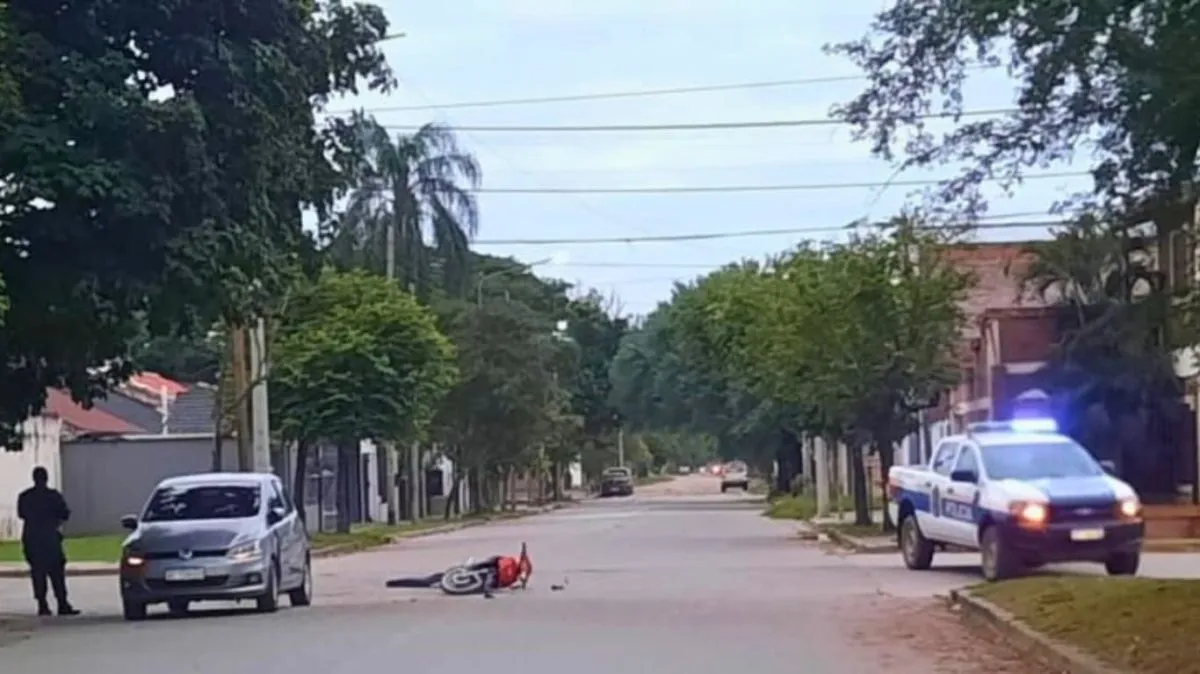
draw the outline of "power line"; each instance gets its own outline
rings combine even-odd
[[[455,126],[452,130],[462,132],[489,132],[550,133],[633,132],[755,129],[845,125],[845,121],[828,118],[806,118],[755,121],[657,124],[575,125],[550,125],[540,126],[526,125],[504,126]],[[1015,108],[1001,108],[947,113],[933,113],[917,116],[918,119],[955,119],[977,117],[989,117],[1008,114],[1019,110]],[[384,124],[385,128],[393,130],[412,131],[420,130],[421,126]]]
[[[691,86],[567,95],[545,96],[463,101],[434,105],[381,106],[367,109],[368,112],[394,112],[499,107],[525,105],[623,99],[743,90],[774,88],[864,80],[864,75],[845,75],[808,78],[802,78]],[[328,114],[350,114],[354,109],[332,111]]]
[[[838,227],[790,228],[747,230],[731,232],[690,233],[684,234],[649,236],[582,238],[533,239],[484,239],[473,241],[477,245],[503,246],[508,245],[566,245],[611,244],[690,241],[742,238],[764,236],[825,234],[855,231],[857,225]],[[993,230],[1040,227],[1051,227],[1064,224],[1059,219],[1039,221],[983,223],[962,226],[936,225],[917,228],[926,231],[983,230]]]
[[[613,188],[575,187],[497,187],[475,189],[475,193],[506,194],[664,194],[807,191],[899,187],[930,186],[944,184],[948,179],[934,180],[924,180],[915,179],[882,182],[810,183],[786,184],[711,185],[707,186],[669,186]],[[1076,171],[1072,172],[1054,172],[1025,176],[1022,181],[1088,176],[1090,172]]]
[[[743,90],[774,88],[864,80],[868,77],[862,74],[754,81],[708,85],[699,85],[562,95],[521,97],[462,101],[439,104],[428,102],[424,105],[380,106],[371,108],[349,109],[330,111],[326,114],[349,114],[356,111],[369,112],[396,112],[497,107],[510,106],[650,97]],[[975,70],[994,70],[994,67],[981,65],[970,69]],[[403,33],[386,38],[404,37]]]

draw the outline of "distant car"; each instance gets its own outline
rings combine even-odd
[[[721,472],[721,492],[724,493],[730,489],[740,489],[744,491],[748,490],[749,485],[748,468],[746,464],[740,461],[734,461],[725,465]]]
[[[633,494],[633,478],[631,470],[626,467],[611,467],[604,470],[601,477],[600,496],[604,497],[616,495],[622,495],[627,496]]]
[[[679,466],[678,472],[682,475],[686,475],[692,473],[692,467],[688,466]]]
[[[172,614],[185,614],[191,602],[253,600],[259,612],[275,612],[282,594],[286,594],[292,606],[308,606],[312,600],[312,572],[309,539],[304,525],[276,475],[255,473],[213,473],[167,478],[155,488],[141,514],[122,517],[121,524],[131,532],[124,543],[118,581],[125,620],[144,620],[149,605],[166,603]]]

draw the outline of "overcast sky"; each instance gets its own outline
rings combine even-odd
[[[862,80],[640,98],[473,108],[442,107],[461,102],[857,75],[851,63],[822,54],[823,43],[861,37],[880,1],[856,0],[829,3],[770,0],[465,0],[440,3],[382,1],[394,30],[408,36],[386,44],[387,55],[403,86],[388,96],[363,96],[332,107],[364,107],[396,130],[434,120],[453,126],[532,125],[665,124],[824,118],[833,104],[850,99],[864,85]],[[499,239],[647,236],[778,228],[835,228],[860,218],[887,218],[913,197],[911,187],[702,194],[599,195],[481,194],[480,251],[532,261],[565,254],[568,264],[539,269],[541,275],[558,277],[618,295],[626,313],[644,313],[669,295],[673,281],[688,279],[729,261],[777,253],[795,244],[802,235],[749,237],[696,242],[505,246],[485,243]],[[460,142],[476,153],[483,167],[484,187],[628,187],[860,183],[892,179],[893,167],[870,157],[864,143],[853,143],[843,126],[808,127],[670,132],[571,133],[460,132]],[[998,192],[989,209],[994,215],[1046,210],[1057,199],[1086,185],[1081,178],[1030,181],[1010,198]],[[1012,87],[1000,74],[985,74],[970,87],[967,108],[1001,108],[1012,104]],[[1044,229],[1013,229],[981,234],[979,238],[1016,239],[1044,236]],[[908,179],[937,178],[943,173],[904,175]],[[398,106],[426,106],[419,110],[386,110]],[[809,238],[837,236],[821,230]],[[1063,166],[1057,172],[1087,168]]]

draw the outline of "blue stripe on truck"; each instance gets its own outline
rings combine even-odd
[[[901,488],[895,499],[898,504],[908,500],[916,511],[927,512],[931,511],[931,499],[929,494],[914,490]]]

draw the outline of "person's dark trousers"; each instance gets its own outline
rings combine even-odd
[[[79,612],[69,604],[65,572],[66,560],[61,551],[40,551],[35,549],[26,551],[26,560],[30,568],[31,583],[39,615],[50,615],[51,611],[47,599],[47,589],[52,590],[56,601],[59,615],[74,615]]]

